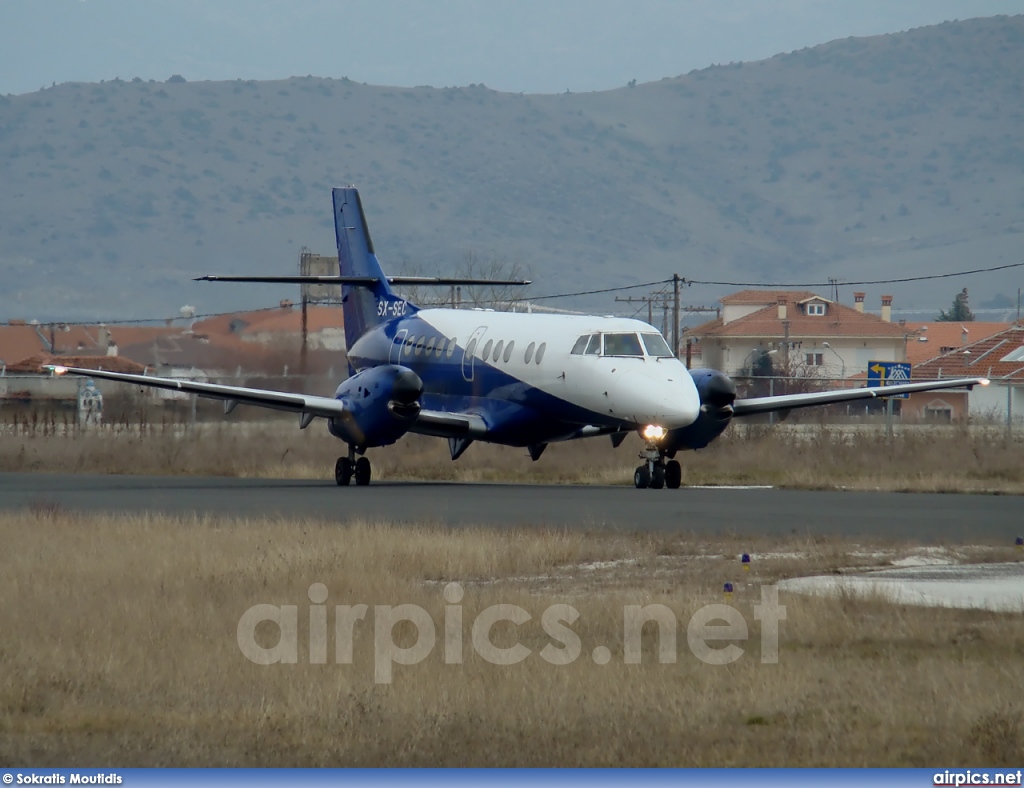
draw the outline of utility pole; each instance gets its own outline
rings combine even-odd
[[[653,325],[653,304],[658,301],[667,311],[667,296],[662,293],[652,293],[651,295],[638,297],[616,297],[614,301],[625,303],[643,303],[647,305],[648,317],[648,323]]]
[[[673,275],[673,299],[674,303],[673,310],[673,325],[672,327],[673,355],[678,358],[679,352],[679,337],[680,315],[680,288],[681,278],[677,273]]]
[[[307,369],[307,353],[308,331],[308,299],[305,286],[302,287],[301,308],[301,341],[300,364],[300,374],[305,376]]]

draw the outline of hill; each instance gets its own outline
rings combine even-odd
[[[1024,218],[1024,152],[1018,138],[1024,123],[1024,15],[959,21],[897,34],[838,41],[753,63],[737,63],[599,93],[544,95],[501,94],[482,86],[396,88],[309,77],[267,82],[122,81],[64,84],[27,95],[0,97],[0,316],[47,319],[173,315],[184,302],[209,310],[268,303],[294,294],[289,288],[196,286],[188,278],[204,273],[294,272],[300,246],[328,253],[334,248],[329,189],[344,182],[360,185],[378,251],[389,271],[453,272],[467,250],[520,261],[532,272],[535,293],[617,286],[671,276],[745,281],[906,276],[1019,261]],[[899,305],[946,306],[960,280],[891,288]],[[966,283],[979,299],[1016,288],[1021,277],[1013,272]],[[687,296],[708,302],[730,288],[694,288]],[[611,297],[565,303],[609,310]]]

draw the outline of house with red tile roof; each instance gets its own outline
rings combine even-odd
[[[778,372],[819,377],[849,377],[866,370],[871,361],[906,361],[910,330],[904,325],[891,322],[891,296],[882,296],[882,316],[864,313],[864,293],[855,293],[855,307],[846,306],[809,291],[745,290],[722,298],[722,316],[689,330],[685,336],[700,346],[700,363],[738,377],[751,374],[756,361],[765,353],[771,354],[773,366]]]
[[[190,326],[180,324],[148,325],[117,325],[31,324],[16,320],[0,326],[0,369],[18,367],[28,359],[80,357],[124,357],[139,365],[168,372],[202,370],[214,376],[257,371],[263,373],[274,369],[278,375],[288,366],[297,371],[302,363],[303,316],[289,301],[271,309],[220,315],[201,320]],[[336,369],[342,375],[345,368],[343,319],[340,307],[318,306],[308,307],[306,318],[306,368],[309,372]]]
[[[931,321],[933,322],[907,322],[905,327],[916,335],[907,342],[907,361],[915,366],[943,354],[963,348],[972,343],[1006,330],[1014,324],[1007,322],[980,322],[976,321],[960,322]]]
[[[1006,418],[1008,410],[1011,417],[1019,421],[1024,415],[1024,325],[1014,324],[999,332],[962,346],[958,346],[913,367],[912,380],[927,380],[956,377],[986,377],[992,382],[987,386],[975,386],[970,393],[950,391],[915,394],[903,402],[903,414],[912,418],[934,421],[953,421],[968,417],[994,417],[1002,420]]]
[[[277,308],[215,316],[196,322],[192,328],[195,334],[210,336],[231,336],[246,342],[253,342],[268,345],[290,345],[298,348],[301,342],[303,327],[302,309],[296,307],[289,301],[283,301]],[[308,305],[306,313],[306,348],[345,351],[344,328],[342,310],[336,306]]]

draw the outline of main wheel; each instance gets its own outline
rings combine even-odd
[[[675,460],[670,460],[665,467],[665,484],[668,489],[677,489],[681,486],[682,472],[681,467],[679,462]]]
[[[647,488],[650,484],[651,478],[649,470],[645,464],[637,467],[634,474],[634,484],[636,488],[641,489]]]
[[[655,464],[653,470],[649,486],[653,489],[660,489],[665,485],[666,471],[665,466],[660,464]]]
[[[356,460],[354,471],[356,486],[365,486],[369,485],[371,477],[371,466],[367,457],[361,457]]]
[[[338,486],[346,486],[350,483],[353,473],[353,463],[346,457],[339,457],[336,463],[335,470],[335,479]]]

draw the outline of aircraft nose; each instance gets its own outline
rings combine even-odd
[[[683,368],[682,373],[685,379],[676,374],[661,378],[655,378],[636,372],[625,375],[621,382],[621,416],[632,420],[639,424],[655,424],[669,429],[687,426],[695,421],[699,413],[700,401],[689,374]]]

